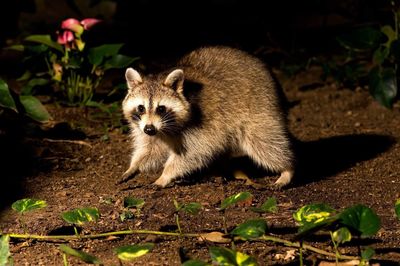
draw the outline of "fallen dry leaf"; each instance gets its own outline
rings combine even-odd
[[[200,234],[199,240],[202,241],[207,240],[216,243],[227,243],[231,242],[231,239],[223,237],[226,235],[224,233],[218,232],[209,232],[211,233],[206,233]]]

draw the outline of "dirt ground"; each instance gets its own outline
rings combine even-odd
[[[173,200],[181,202],[200,202],[204,208],[197,216],[181,214],[181,228],[183,232],[190,233],[217,231],[222,232],[224,227],[222,214],[218,209],[222,199],[239,192],[248,191],[254,195],[252,205],[258,206],[269,197],[276,197],[279,209],[278,213],[258,214],[250,211],[248,206],[233,206],[226,210],[226,226],[230,230],[251,217],[264,217],[269,225],[268,233],[289,240],[297,230],[291,214],[305,204],[324,202],[339,210],[358,203],[371,207],[381,217],[382,227],[374,238],[352,241],[341,249],[342,254],[357,255],[357,247],[372,246],[376,251],[375,259],[382,265],[400,265],[400,222],[394,215],[394,203],[400,196],[400,107],[398,103],[392,110],[386,109],[373,100],[365,88],[348,89],[341,88],[332,83],[320,83],[318,69],[310,69],[290,78],[275,70],[290,104],[288,113],[289,129],[295,139],[299,169],[295,180],[290,186],[282,190],[274,190],[270,186],[276,179],[277,175],[249,174],[252,180],[264,186],[261,190],[245,185],[243,180],[206,174],[176,182],[171,187],[157,190],[149,186],[156,176],[139,176],[122,185],[114,184],[128,166],[131,152],[129,136],[118,128],[107,130],[106,120],[94,119],[97,111],[46,105],[58,125],[22,142],[14,142],[2,135],[3,150],[1,159],[3,164],[0,228],[3,233],[23,233],[23,229],[17,221],[17,216],[9,207],[14,200],[28,197],[46,200],[49,207],[24,215],[27,231],[33,234],[69,234],[71,229],[60,217],[61,212],[81,207],[97,207],[102,215],[98,222],[84,225],[81,233],[90,234],[130,229],[140,229],[170,231],[176,231]],[[106,265],[120,265],[113,249],[119,246],[149,242],[156,243],[153,251],[126,265],[179,265],[184,258],[196,258],[209,261],[208,247],[216,244],[195,239],[148,235],[129,235],[114,238],[72,241],[68,245],[98,256]],[[12,239],[11,252],[16,265],[62,265],[62,254],[58,247],[63,241],[25,241]],[[254,256],[261,265],[299,265],[298,258],[285,260],[278,254],[285,255],[291,248],[269,242],[238,242],[237,249]],[[145,203],[139,216],[122,222],[119,217],[123,210],[122,203],[125,196],[145,199]],[[306,243],[332,252],[332,244],[326,236],[308,238]],[[327,258],[311,252],[305,252],[306,266]],[[70,265],[84,264],[76,259],[69,258]],[[243,169],[251,170],[253,166],[243,161]],[[69,143],[68,140],[80,140],[84,143]]]

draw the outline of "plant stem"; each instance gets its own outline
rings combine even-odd
[[[183,237],[197,237],[195,238],[201,237],[201,233],[181,233],[167,232],[147,230],[125,230],[123,231],[116,231],[104,233],[89,235],[80,235],[79,237],[75,235],[55,235],[51,236],[45,235],[18,234],[8,234],[10,238],[25,239],[48,240],[70,240],[89,239],[93,239],[105,237],[121,235],[142,234],[147,234],[168,236]],[[264,235],[257,239],[263,241],[270,241],[282,244],[286,246],[291,247],[300,248],[300,242],[291,242],[291,241],[276,237],[267,235]],[[324,250],[303,243],[301,246],[303,250],[307,250],[323,255],[330,257],[336,257],[335,253],[328,252]],[[355,260],[360,258],[355,256],[340,255],[339,259]],[[6,234],[0,232],[1,235],[6,235]]]
[[[182,233],[179,220],[179,216],[176,212],[174,215],[175,215],[175,218],[178,229],[179,234],[182,235]]]
[[[88,239],[92,239],[104,237],[120,235],[141,234],[147,234],[160,235],[171,236],[194,237],[199,237],[200,234],[191,233],[183,234],[171,232],[154,231],[148,230],[126,230],[124,231],[118,231],[89,235],[78,235],[80,236],[72,235],[55,235],[51,236],[47,235],[43,235],[21,234],[7,234],[12,238],[25,239],[48,240],[58,240],[56,239],[65,240],[69,240]]]
[[[299,248],[301,243],[297,242],[293,242],[283,239],[271,236],[265,235],[259,238],[259,240],[261,240],[270,241],[283,244],[286,246]],[[336,257],[335,253],[328,252],[324,250],[306,244],[302,244],[302,249],[312,251],[319,254],[331,257]],[[359,259],[359,257],[353,256],[341,255],[340,254],[339,259],[343,259],[354,260]]]

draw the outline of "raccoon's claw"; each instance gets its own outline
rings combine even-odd
[[[119,180],[118,179],[116,183],[117,185],[119,184],[123,184],[121,183],[127,182],[127,181],[135,176],[137,172],[136,171],[134,172],[127,170],[122,176]]]

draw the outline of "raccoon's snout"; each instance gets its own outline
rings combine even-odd
[[[151,136],[155,135],[157,132],[156,127],[155,129],[154,125],[150,124],[149,125],[145,125],[144,130],[145,133]]]

